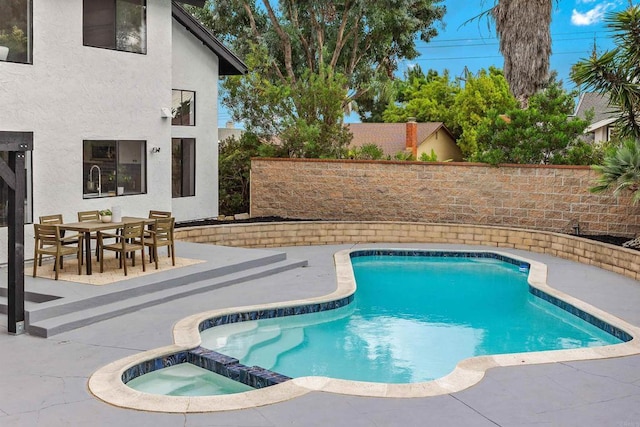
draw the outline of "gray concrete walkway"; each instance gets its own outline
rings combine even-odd
[[[640,427],[640,356],[601,360],[491,369],[480,383],[461,392],[432,398],[398,399],[363,398],[315,392],[290,401],[248,410],[187,415],[150,413],[112,407],[92,397],[87,390],[87,380],[95,370],[110,362],[138,352],[171,344],[171,326],[184,317],[198,312],[224,307],[290,300],[323,295],[333,291],[336,285],[332,254],[349,246],[333,246],[278,248],[292,258],[309,260],[308,266],[264,278],[232,285],[147,308],[45,339],[27,335],[11,336],[6,333],[6,314],[0,317],[0,426],[280,426],[289,425],[312,426],[598,426]],[[520,251],[500,249],[546,263],[549,267],[549,285],[614,314],[635,325],[640,325],[640,283],[606,271],[552,257]],[[383,246],[458,249],[464,247],[448,245],[397,245]]]

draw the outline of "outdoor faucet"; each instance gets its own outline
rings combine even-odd
[[[91,166],[88,178],[89,182],[93,183],[92,178],[92,177],[94,169],[97,169],[98,173],[98,185],[97,189],[98,191],[98,195],[101,196],[101,170],[99,166],[95,164]]]

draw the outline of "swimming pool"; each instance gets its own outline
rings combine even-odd
[[[355,287],[355,279],[350,259],[351,250],[336,252],[335,259],[338,289],[329,295],[292,302],[233,308],[197,314],[181,320],[174,328],[174,345],[142,353],[113,363],[96,372],[89,381],[89,386],[94,395],[114,405],[130,408],[168,412],[193,412],[244,408],[286,400],[315,390],[364,396],[389,397],[413,397],[438,395],[464,389],[478,382],[487,369],[494,367],[623,356],[639,353],[639,346],[633,337],[639,333],[637,328],[587,304],[549,287],[546,283],[546,265],[510,254],[477,251],[475,256],[511,259],[517,266],[523,261],[531,265],[528,279],[530,292],[612,333],[630,340],[622,344],[566,350],[479,356],[463,359],[450,374],[435,380],[408,384],[350,381],[321,376],[310,376],[284,381],[276,380],[273,387],[232,395],[209,397],[184,397],[154,396],[147,399],[123,384],[135,377],[177,363],[192,362],[219,366],[237,375],[241,367],[238,361],[200,347],[200,332],[223,324],[327,310],[331,310],[350,304]],[[246,369],[240,376],[256,373],[253,366]],[[270,372],[257,372],[260,383]],[[451,251],[439,252],[442,256],[453,256]]]
[[[357,285],[354,301],[343,308],[316,313],[228,324],[203,330],[201,346],[235,358],[247,366],[258,366],[293,378],[313,375],[361,381],[391,383],[412,383],[432,380],[447,375],[463,359],[476,356],[601,346],[622,343],[621,339],[531,293],[527,284],[528,267],[494,258],[475,256],[453,257],[419,251],[406,252],[390,251],[377,254],[353,253],[351,261]]]

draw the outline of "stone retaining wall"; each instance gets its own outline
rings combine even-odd
[[[417,223],[413,222],[360,222],[302,221],[300,222],[254,223],[231,225],[219,225],[176,229],[176,239],[192,242],[252,248],[262,248],[288,246],[369,243],[445,243],[479,245],[500,248],[512,248],[547,254],[595,266],[627,276],[640,281],[640,252],[573,236],[551,232],[513,228],[450,224]]]
[[[616,198],[609,194],[593,194],[588,191],[597,176],[589,167],[577,166],[515,165],[488,166],[484,164],[464,163],[391,162],[305,159],[272,159],[252,158],[251,187],[251,217],[275,216],[296,219],[345,221],[401,221],[467,224],[525,228],[565,233],[572,233],[575,226],[579,226],[581,234],[605,234],[629,237],[640,234],[640,205],[633,206],[629,196]]]

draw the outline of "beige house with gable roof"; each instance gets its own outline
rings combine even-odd
[[[360,147],[367,144],[375,144],[383,150],[385,156],[394,156],[400,152],[410,152],[416,159],[420,159],[423,153],[430,157],[432,150],[436,155],[438,161],[463,161],[462,153],[451,133],[442,122],[433,122],[419,123],[411,120],[406,123],[355,123],[346,124],[353,136],[350,147]]]

